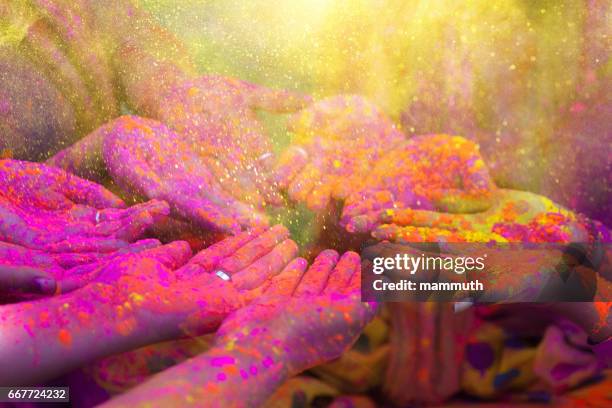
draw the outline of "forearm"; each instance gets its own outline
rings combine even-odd
[[[123,44],[115,53],[114,60],[124,99],[129,106],[139,114],[158,119],[160,106],[163,102],[165,94],[173,88],[189,78],[195,77],[195,70],[189,63],[184,61],[188,52],[183,50],[181,56],[177,55],[177,59],[160,56],[141,47],[136,40],[130,40]],[[161,38],[155,41],[161,42],[160,47],[168,47]]]
[[[155,118],[156,112],[165,92],[185,79],[195,76],[195,66],[185,46],[171,33],[156,23],[153,16],[125,1],[95,2],[99,24],[106,27],[114,27],[111,35],[113,47],[111,54],[112,62],[125,102],[138,113]]]
[[[147,382],[105,404],[104,407],[130,407],[151,406],[160,407],[194,405],[209,407],[252,407],[261,406],[269,397],[288,377],[288,372],[280,356],[271,349],[269,353],[263,349],[256,342],[248,348],[231,345],[223,347],[217,346],[207,353],[160,373]]]
[[[11,367],[11,370],[0,370],[0,385],[25,385],[38,383],[51,379],[93,360],[104,356],[129,350],[147,344],[162,340],[161,335],[143,326],[138,320],[128,303],[118,306],[111,305],[113,294],[107,286],[94,284],[71,294],[34,302],[23,303],[0,307],[0,318],[2,322],[0,340],[0,361],[4,367]]]

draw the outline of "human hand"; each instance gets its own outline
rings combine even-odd
[[[380,216],[388,210],[392,212],[413,209],[437,210],[454,213],[469,213],[489,208],[495,187],[476,145],[460,136],[434,135],[417,136],[391,149],[377,161],[367,174],[360,188],[346,198],[340,222],[349,232],[369,232],[380,222]]]
[[[288,232],[283,226],[276,226],[268,230],[256,230],[242,233],[219,242],[191,257],[191,251],[187,243],[179,241],[138,253],[115,258],[98,269],[92,283],[85,287],[89,296],[99,302],[111,303],[119,314],[135,314],[135,322],[147,330],[158,330],[166,339],[180,337],[185,334],[198,335],[213,331],[227,315],[245,305],[260,294],[270,278],[278,274],[297,254],[297,245],[288,238]]]
[[[104,160],[112,177],[123,189],[148,198],[154,198],[166,200],[175,214],[184,219],[191,221],[199,227],[225,232],[238,232],[243,227],[255,227],[267,225],[267,219],[261,211],[262,205],[248,204],[248,196],[240,196],[240,191],[227,189],[227,185],[210,170],[206,157],[183,138],[161,123],[153,120],[130,116],[123,116],[107,125],[106,135],[103,147]]]
[[[374,303],[361,303],[360,298],[361,267],[359,255],[349,251],[341,257],[334,250],[326,250],[319,255],[308,270],[306,261],[300,258],[293,261],[278,275],[273,278],[261,297],[249,306],[239,310],[227,318],[217,332],[215,343],[220,347],[230,344],[239,351],[265,356],[271,365],[281,362],[287,375],[293,375],[316,365],[337,357],[352,345],[363,328],[375,315],[377,308]]]
[[[16,300],[35,299],[41,296],[57,295],[67,293],[84,286],[89,282],[94,271],[98,270],[102,264],[116,257],[131,253],[135,253],[160,246],[160,242],[154,239],[146,239],[131,243],[113,252],[66,252],[52,253],[28,248],[0,241],[0,298],[12,301]]]
[[[376,228],[372,234],[376,239],[398,242],[479,242],[495,241],[500,242],[585,242],[588,234],[577,216],[544,197],[533,193],[513,190],[500,189],[495,192],[492,206],[485,211],[468,214],[454,214],[414,209],[389,210],[380,215],[380,219],[384,224]]]
[[[271,143],[255,113],[256,108],[272,112],[283,113],[297,111],[311,102],[310,97],[282,90],[273,90],[240,80],[221,76],[203,76],[193,80],[185,81],[170,91],[164,98],[165,102],[156,117],[181,135],[194,152],[200,155],[221,185],[237,198],[256,206],[262,206],[265,201],[277,204],[281,200],[267,175],[273,160]]]
[[[154,200],[127,208],[121,200],[99,185],[79,178],[61,170],[41,164],[11,160],[1,160],[0,165],[0,240],[29,248],[54,253],[100,252],[107,253],[128,246],[130,242],[141,236],[157,219],[169,213],[167,203]]]
[[[332,199],[343,200],[352,192],[361,187],[363,180],[370,171],[372,166],[387,150],[404,140],[404,136],[390,119],[371,102],[360,96],[351,95],[332,97],[318,102],[294,115],[288,127],[297,137],[295,144],[288,148],[280,158],[275,170],[275,179],[281,189],[286,189],[290,198],[294,201],[305,203],[312,211],[320,211],[326,208]]]

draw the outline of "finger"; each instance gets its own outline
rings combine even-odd
[[[56,293],[56,281],[54,277],[42,270],[28,266],[0,265],[0,292],[10,292],[17,291],[26,293],[50,295]]]
[[[104,222],[96,225],[95,230],[96,235],[101,236],[108,236],[123,240],[128,242],[133,241],[141,237],[146,231],[150,227],[154,224],[154,219],[146,210],[133,215],[127,219],[123,219],[115,221]]]
[[[235,253],[237,250],[263,233],[265,229],[261,228],[247,231],[225,239],[212,245],[196,254],[187,264],[176,273],[178,279],[187,279],[205,273],[211,273],[223,259]]]
[[[330,275],[326,286],[323,292],[325,294],[330,294],[349,293],[351,288],[349,285],[352,278],[353,274],[360,272],[361,260],[359,254],[350,251],[343,254],[343,255]]]
[[[61,268],[72,268],[79,265],[94,263],[104,258],[104,254],[102,254],[95,252],[86,252],[84,253],[58,253],[50,254],[53,258],[58,264]]]
[[[135,253],[143,252],[143,251],[159,247],[162,245],[160,241],[156,239],[142,239],[144,240],[139,240],[131,244],[127,247],[121,249],[117,251],[117,255]]]
[[[154,217],[147,211],[142,211],[132,218],[128,220],[123,220],[121,227],[113,234],[116,238],[131,242],[143,236],[146,231],[154,224]]]
[[[362,275],[361,272],[361,264],[358,269],[352,275],[347,287],[347,292],[356,293],[356,292],[360,292],[361,288]]]
[[[267,296],[291,296],[294,292],[298,285],[308,266],[308,262],[303,258],[296,258],[287,265],[280,274],[277,275],[272,278],[264,293]]]
[[[137,256],[144,257],[151,257],[155,259],[171,270],[175,270],[184,265],[188,262],[192,255],[191,249],[189,245],[186,241],[175,241],[168,244],[143,251],[137,254]]]
[[[237,168],[240,164],[233,162],[229,159],[222,157],[217,158],[210,156],[204,158],[206,165],[213,173],[216,180],[208,183],[213,185],[215,191],[219,192],[223,191],[222,196],[230,195],[234,198],[237,198],[246,203],[252,204],[260,207],[265,201],[263,196],[254,186],[254,180],[243,176],[249,170]],[[218,180],[219,185],[216,185]]]
[[[128,218],[135,215],[146,211],[157,221],[158,217],[161,217],[169,215],[169,206],[167,202],[163,200],[151,199],[151,200],[141,203],[136,204],[128,208],[121,213],[121,218]]]
[[[251,264],[257,259],[269,253],[275,246],[289,237],[289,232],[283,225],[276,225],[249,242],[229,257],[220,261],[217,267],[231,275],[245,268]]]
[[[82,265],[91,264],[108,260],[118,256],[137,253],[161,246],[160,240],[152,239],[145,239],[132,244],[128,244],[125,246],[113,251],[99,252],[80,252],[58,253],[50,253],[50,255],[62,268],[73,268]]]
[[[257,189],[258,193],[262,196],[265,202],[261,203],[261,206],[265,205],[265,203],[269,203],[275,205],[281,205],[283,201],[281,196],[275,184],[268,175],[266,170],[256,165],[253,165],[254,167],[252,180]]]
[[[300,172],[308,162],[308,153],[303,147],[297,146],[292,146],[283,152],[273,172],[273,178],[279,189],[286,189],[295,176]]]
[[[407,208],[403,209],[391,209],[384,211],[381,215],[381,222],[403,226],[429,227],[448,228],[469,228],[470,224],[468,218],[462,215],[451,214],[425,210],[417,210]]]
[[[365,214],[359,215],[354,217],[350,219],[347,224],[341,223],[341,225],[344,225],[346,230],[351,233],[363,233],[372,231],[376,226],[380,224],[379,217],[380,219],[380,211],[373,211]]]
[[[327,282],[329,275],[338,261],[339,255],[335,250],[325,250],[319,254],[311,266],[304,275],[294,294],[296,296],[314,296],[320,294]]]
[[[94,252],[107,253],[115,251],[128,246],[130,244],[124,240],[109,238],[74,237],[61,241],[45,245],[44,249],[51,253],[76,252]]]
[[[289,262],[297,256],[298,248],[294,241],[287,239],[272,249],[269,253],[258,259],[252,264],[246,268],[234,274],[232,278],[235,287],[240,290],[250,290],[259,286],[272,277],[278,275]]]
[[[307,207],[313,211],[318,212],[324,210],[328,205],[330,201],[333,186],[332,185],[331,180],[323,178],[325,179],[321,182],[315,182],[315,183],[310,193],[307,197],[306,202]]]
[[[58,292],[65,293],[69,292],[84,286],[94,279],[104,264],[116,258],[130,254],[137,254],[155,248],[160,247],[161,243],[155,239],[145,239],[111,253],[106,254],[92,253],[77,254],[72,253],[66,254],[53,254],[58,263],[67,270],[58,284]]]
[[[159,200],[151,200],[144,203],[137,204],[125,210],[113,211],[102,211],[95,216],[98,223],[95,228],[99,234],[112,235],[120,239],[128,241],[132,241],[143,235],[145,231],[155,223],[169,215],[170,209],[167,202]]]
[[[471,191],[467,192],[461,189],[441,189],[432,197],[436,209],[450,213],[474,213],[486,211],[488,209],[493,205],[493,198],[492,189],[487,191]]]
[[[499,237],[494,234],[468,231],[464,232],[438,228],[420,227],[407,226],[403,227],[392,224],[384,224],[377,228],[372,232],[372,236],[377,239],[394,241],[398,243],[414,243],[421,242],[425,243],[432,242],[448,243],[469,242],[486,242],[499,240]]]
[[[351,175],[343,175],[341,176],[337,176],[333,188],[332,193],[332,197],[337,200],[346,202],[350,195],[357,191],[362,190],[364,183],[363,176],[359,175],[349,176]]]
[[[347,199],[342,211],[341,222],[348,223],[350,219],[356,216],[388,208],[392,208],[395,202],[393,194],[386,190],[365,190],[367,191],[358,192],[351,194]]]
[[[241,227],[237,219],[227,216],[223,210],[204,199],[198,199],[180,194],[182,195],[176,196],[171,200],[168,200],[174,208],[178,215],[186,219],[194,222],[200,227],[207,229],[212,229],[232,234],[240,232]]]
[[[125,203],[119,198],[102,186],[67,173],[65,184],[62,186],[64,194],[72,201],[77,204],[88,205],[100,209],[112,207],[115,208],[121,208],[125,207]]]
[[[315,182],[319,180],[322,176],[321,171],[313,164],[309,162],[304,168],[294,179],[291,183],[288,189],[288,194],[291,200],[298,202],[305,202],[310,193],[315,185]]]

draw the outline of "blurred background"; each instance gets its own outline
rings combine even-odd
[[[609,59],[612,21],[611,2],[604,0],[575,1],[529,0],[470,1],[434,0],[244,0],[240,1],[142,0],[138,4],[149,11],[188,45],[202,72],[234,76],[269,86],[296,89],[321,97],[341,93],[358,93],[369,97],[379,105],[399,124],[407,135],[441,132],[458,134],[477,141],[498,184],[508,187],[535,191],[611,225],[612,145],[611,63]],[[266,122],[278,148],[289,140],[281,124],[267,118]]]

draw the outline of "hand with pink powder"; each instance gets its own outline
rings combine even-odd
[[[190,222],[201,229],[226,233],[236,233],[243,229],[268,225],[264,210],[267,204],[279,204],[281,199],[268,177],[270,165],[274,160],[270,143],[252,109],[259,107],[280,110],[300,107],[307,100],[283,91],[273,91],[240,81],[223,78],[204,77],[197,81],[185,83],[183,87],[175,88],[158,115],[161,121],[134,116],[122,116],[99,128],[74,145],[58,153],[49,163],[85,177],[101,180],[100,174],[107,174],[127,195],[142,199],[159,199],[169,203],[173,216]]]
[[[261,406],[277,387],[289,377],[309,368],[337,357],[351,346],[367,322],[373,318],[377,309],[375,304],[360,302],[361,265],[359,255],[348,251],[341,258],[334,250],[326,250],[319,255],[308,270],[306,261],[299,258],[294,260],[278,275],[273,278],[261,297],[250,305],[230,315],[218,330],[213,348],[205,354],[167,370],[129,392],[109,402],[104,406],[146,406],[181,406],[193,400],[207,406]],[[242,395],[238,401],[235,395]]]
[[[193,259],[188,243],[179,241],[102,261],[95,267],[87,270],[89,284],[68,294],[33,302],[24,302],[0,307],[3,334],[0,338],[0,359],[11,366],[12,370],[0,373],[0,385],[34,384],[49,379],[103,356],[126,351],[152,343],[188,336],[196,336],[214,331],[228,315],[258,297],[297,254],[297,245],[288,238],[288,231],[283,227],[278,226],[267,230],[245,232],[220,242],[200,252]]]
[[[127,208],[120,199],[101,186],[56,168],[37,163],[8,160],[1,160],[0,167],[0,240],[30,248],[54,253],[67,252],[110,252],[126,246],[143,235],[156,219],[169,213],[167,203],[155,200]]]
[[[116,257],[131,253],[136,253],[160,246],[160,241],[153,239],[144,239],[129,244],[112,252],[68,252],[50,253],[0,241],[0,303],[37,299],[46,296],[64,294],[84,286],[92,280],[101,262],[106,262]]]
[[[155,240],[136,241],[158,220],[168,214],[168,205],[164,202],[154,200],[127,208],[119,198],[99,185],[79,178],[56,168],[36,163],[11,160],[0,160],[0,293],[4,300],[15,300],[32,295],[47,295],[65,293],[84,285],[87,281],[85,270],[92,265],[116,255],[143,250],[160,244]]]
[[[163,101],[154,117],[180,134],[193,151],[200,155],[219,183],[235,196],[250,204],[261,205],[267,202],[279,203],[280,198],[268,175],[274,160],[271,141],[256,115],[258,109],[276,113],[294,112],[305,107],[311,101],[310,97],[284,90],[273,90],[238,79],[212,75],[184,81],[160,97]]]

